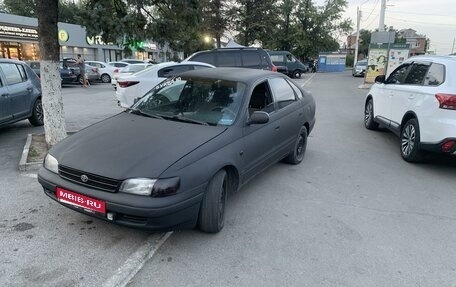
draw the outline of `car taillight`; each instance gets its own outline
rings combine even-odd
[[[96,73],[97,73],[98,69],[96,68],[92,68],[92,71]]]
[[[118,83],[120,87],[124,88],[132,86],[139,83],[139,81],[119,81],[116,83]]]
[[[273,65],[272,66],[272,70],[273,72],[277,72],[277,66]]]
[[[115,69],[114,72],[114,73],[118,73],[119,71],[119,69]]]
[[[447,140],[442,143],[441,148],[443,152],[450,152],[456,145],[456,140],[450,139],[451,140]]]
[[[456,110],[456,94],[449,94],[439,93],[435,95],[435,96],[439,102],[439,108],[443,109]]]

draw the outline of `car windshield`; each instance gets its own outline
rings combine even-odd
[[[367,66],[367,62],[359,62],[355,65],[358,67],[366,67]]]
[[[239,112],[244,92],[246,88],[244,83],[213,79],[206,79],[178,77],[161,82],[153,89],[147,93],[131,108],[131,112],[140,114],[145,116],[158,117],[168,120],[173,120],[208,125],[218,125],[229,126],[233,124]]]

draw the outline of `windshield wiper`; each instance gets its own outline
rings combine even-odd
[[[142,111],[138,109],[134,109],[130,108],[128,110],[130,113],[143,116],[148,117],[160,119],[163,119],[163,117],[158,115],[153,114],[149,114]]]
[[[160,115],[161,117],[166,119],[178,121],[183,122],[193,123],[203,125],[210,125],[206,122],[197,120],[185,117],[175,115],[171,116],[164,115]]]

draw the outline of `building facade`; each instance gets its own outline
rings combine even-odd
[[[38,22],[36,18],[25,17],[3,13],[0,13],[0,57],[15,59],[25,61],[40,60],[40,55],[38,40]],[[109,62],[110,61],[117,61],[125,57],[124,49],[116,45],[103,43],[100,36],[94,37],[88,37],[85,28],[78,25],[58,22],[58,38],[60,46],[60,58],[75,58],[77,54],[81,54],[84,59]],[[144,42],[144,47],[139,51],[133,51],[133,58],[144,60],[150,59],[156,62],[165,62],[175,58],[182,59],[184,53],[175,53],[166,45],[159,45],[152,41]]]
[[[424,55],[426,52],[426,36],[424,35],[417,34],[415,30],[408,28],[410,29],[403,29],[399,31],[398,32],[398,37],[403,38],[406,40],[406,44],[410,44],[410,56],[420,55]]]

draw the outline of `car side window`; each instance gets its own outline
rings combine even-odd
[[[299,99],[304,97],[303,96],[303,95],[300,89],[292,82],[288,80],[287,81],[290,86],[291,86],[294,91],[296,95]]]
[[[253,89],[251,97],[249,103],[248,107],[249,111],[249,115],[250,115],[255,111],[263,111],[269,113],[273,112],[274,110],[274,104],[272,96],[268,85],[266,81],[259,84]]]
[[[247,67],[256,66],[260,66],[262,61],[258,52],[256,51],[250,51],[246,50],[248,51],[244,51],[241,53],[242,57],[243,66]]]
[[[174,66],[163,68],[162,69],[158,71],[158,76],[161,77],[169,77],[183,72],[188,71],[193,69],[193,67],[189,65],[183,65],[181,66]]]
[[[410,67],[410,64],[407,63],[400,66],[390,74],[390,75],[386,81],[386,84],[403,84],[405,79],[404,79],[409,67]]]
[[[21,76],[22,80],[22,81],[26,81],[28,78],[27,79],[27,74],[23,65],[17,64],[17,67]]]
[[[217,66],[220,67],[233,67],[240,66],[241,62],[241,58],[239,52],[233,51],[231,52],[218,52],[217,55]]]
[[[297,100],[294,92],[292,88],[284,78],[272,78],[274,79],[269,79],[269,82],[272,90],[275,96],[276,101],[278,105],[279,109],[283,108]]]
[[[282,63],[284,62],[283,57],[284,59],[283,55],[270,55],[271,61],[275,63]]]
[[[422,85],[426,74],[429,67],[429,63],[414,63],[411,68],[406,78],[404,83],[406,84],[415,85]]]
[[[433,63],[430,67],[424,80],[424,85],[427,86],[437,86],[443,83],[445,79],[445,69],[444,65],[440,64]]]
[[[18,65],[11,63],[0,63],[0,68],[2,69],[6,79],[7,84],[11,85],[23,82],[26,78],[24,80],[23,76],[19,70],[19,69]],[[25,72],[22,66],[22,73],[25,74]]]
[[[213,53],[207,52],[209,53],[204,53],[196,54],[191,60],[193,61],[197,61],[206,63],[210,64],[215,65],[215,57],[214,53]]]
[[[288,54],[287,53],[286,58],[288,63],[294,63],[296,60],[292,55]]]

